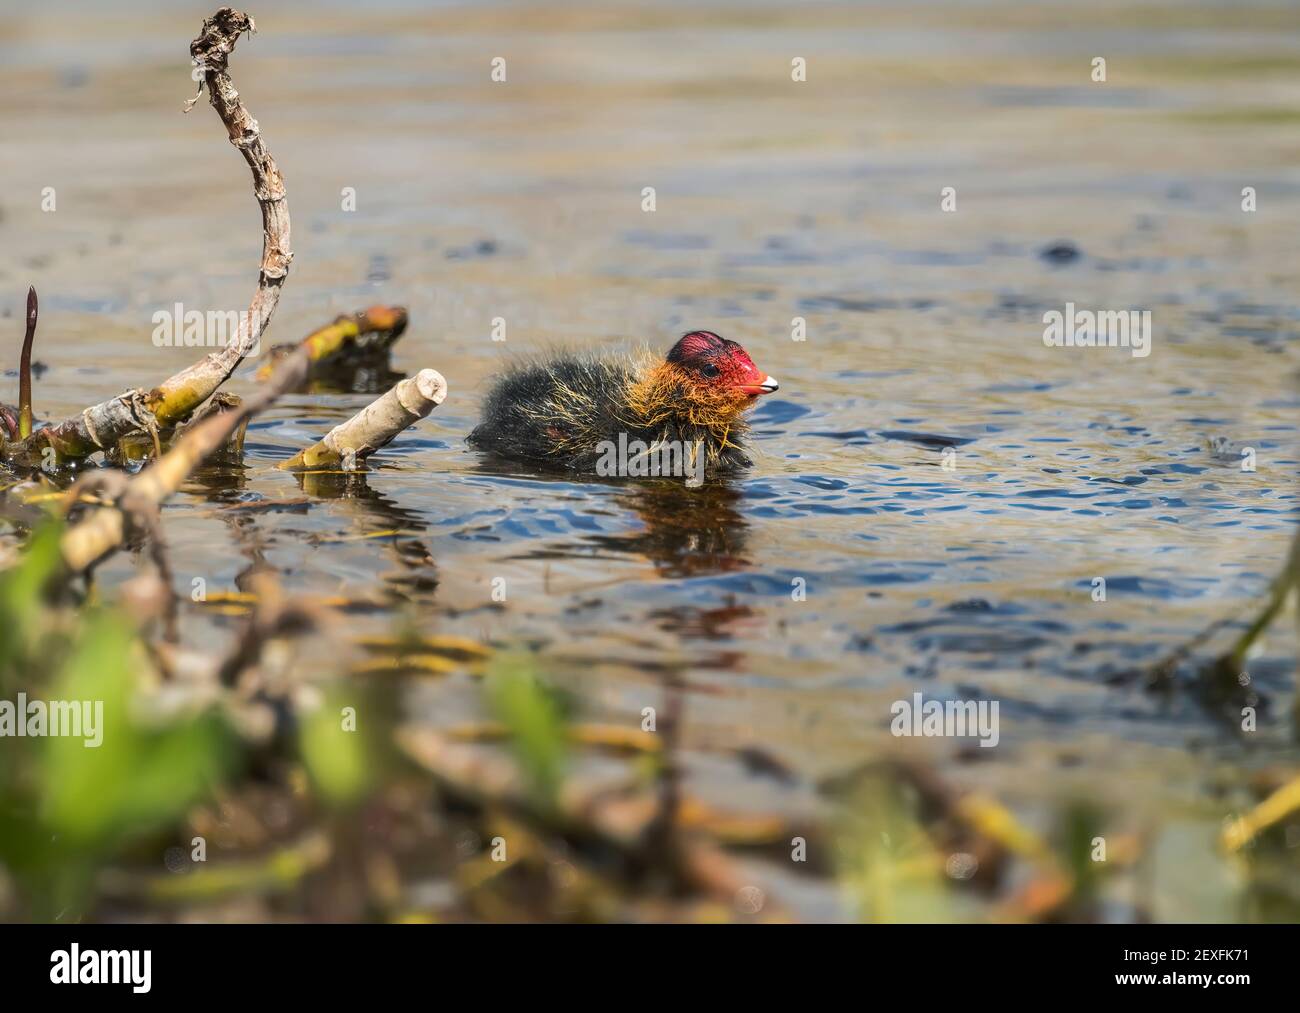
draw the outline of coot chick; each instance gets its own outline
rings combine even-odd
[[[485,400],[482,423],[468,436],[471,446],[538,465],[593,472],[611,444],[625,447],[639,441],[648,446],[671,443],[702,450],[705,474],[718,475],[750,465],[742,444],[750,429],[742,416],[761,395],[778,390],[778,382],[758,369],[740,344],[707,331],[694,331],[683,336],[660,363],[605,357],[590,353],[559,353],[540,361],[515,365],[497,380]]]

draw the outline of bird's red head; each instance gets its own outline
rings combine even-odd
[[[780,387],[776,380],[760,371],[740,344],[708,331],[696,331],[684,335],[668,353],[666,361],[685,373],[693,383],[703,389],[753,397],[776,391]]]

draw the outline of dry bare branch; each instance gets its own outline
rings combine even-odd
[[[263,223],[263,250],[258,284],[247,314],[243,316],[233,341],[166,380],[152,391],[132,390],[83,411],[79,416],[42,429],[10,449],[11,456],[31,465],[39,464],[46,446],[51,448],[62,458],[82,458],[113,447],[120,438],[134,432],[152,432],[184,420],[226,380],[248,354],[254,351],[274,312],[292,260],[289,217],[282,175],[262,141],[259,126],[243,104],[226,68],[239,35],[255,31],[252,17],[224,6],[208,19],[189,49],[196,64],[202,71],[212,106],[226,127],[232,144],[239,150],[252,170],[254,192],[261,208]]]

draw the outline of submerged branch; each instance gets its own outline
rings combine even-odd
[[[1300,530],[1297,530],[1289,551],[1287,561],[1280,573],[1276,576],[1270,588],[1269,599],[1260,613],[1225,656],[1220,659],[1220,664],[1239,671],[1244,668],[1248,651],[1263,631],[1267,629],[1282,609],[1289,595],[1294,591],[1300,591]]]
[[[1198,674],[1198,684],[1203,694],[1212,701],[1227,701],[1235,706],[1254,701],[1254,694],[1247,668],[1247,656],[1252,648],[1281,612],[1291,595],[1300,591],[1300,530],[1296,531],[1284,566],[1271,583],[1265,605],[1233,644],[1229,650],[1201,668]]]

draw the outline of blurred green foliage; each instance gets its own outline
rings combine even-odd
[[[488,706],[494,717],[504,725],[509,735],[514,757],[539,808],[553,812],[557,809],[560,789],[564,779],[568,760],[567,728],[570,704],[557,690],[541,681],[530,658],[523,655],[505,655],[495,662],[487,675],[486,690]]]
[[[72,920],[90,898],[95,870],[112,854],[179,818],[188,807],[228,775],[235,759],[234,739],[221,716],[211,708],[153,724],[137,712],[137,687],[142,661],[131,620],[114,610],[93,606],[73,610],[51,607],[45,594],[57,571],[59,526],[51,524],[36,533],[22,564],[0,575],[0,698],[16,703],[18,692],[33,700],[87,701],[102,706],[101,744],[91,748],[81,736],[0,737],[0,861],[15,876],[21,904],[30,918]]]
[[[936,850],[913,812],[914,805],[905,786],[887,777],[873,774],[862,777],[854,786],[841,809],[837,837],[838,880],[858,920],[873,923],[910,922],[948,922],[961,919],[946,889],[942,855]]]
[[[311,780],[322,797],[331,805],[345,807],[362,799],[375,782],[387,723],[382,718],[386,709],[373,693],[360,697],[357,692],[347,692],[343,686],[335,686],[328,690],[322,703],[303,716],[299,740],[301,756]]]

